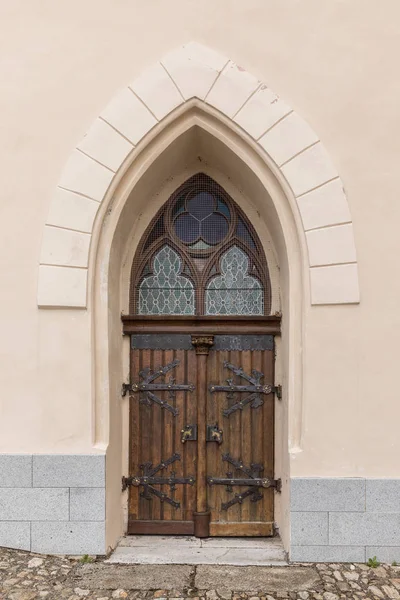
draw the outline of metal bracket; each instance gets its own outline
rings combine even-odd
[[[125,383],[123,383],[122,386],[121,392],[121,396],[124,397],[126,396],[128,392],[130,392],[132,387],[131,384]]]
[[[193,424],[189,424],[184,427],[181,431],[181,442],[184,443],[187,441],[196,441],[197,439],[197,425]]]
[[[218,423],[214,425],[207,425],[206,436],[206,441],[209,442],[215,442],[219,444],[219,445],[222,444],[223,440],[223,431],[219,428]]]

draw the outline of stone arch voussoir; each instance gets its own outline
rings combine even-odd
[[[73,152],[65,166],[51,204],[43,239],[39,271],[38,302],[39,307],[86,307],[90,242],[96,214],[113,180],[128,156],[143,137],[170,112],[194,96],[215,108],[248,133],[275,164],[293,191],[301,218],[308,250],[311,299],[313,305],[359,303],[358,269],[350,210],[339,175],[315,132],[262,82],[225,57],[202,45],[192,42],[172,52],[147,70],[111,101]]]

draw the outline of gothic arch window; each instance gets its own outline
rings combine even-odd
[[[270,280],[264,251],[253,227],[243,212],[223,189],[207,175],[200,173],[190,178],[167,201],[150,224],[141,240],[132,265],[130,295],[130,314],[144,315],[261,316],[270,314],[271,302]]]

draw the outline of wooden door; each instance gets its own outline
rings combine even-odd
[[[214,350],[209,354],[208,375],[207,424],[216,426],[216,442],[207,444],[208,504],[211,511],[210,536],[273,536],[274,509],[274,396],[271,389],[274,379],[274,338],[270,336],[244,336],[215,336]]]
[[[273,335],[226,335],[204,336],[194,341],[192,336],[184,334],[133,334],[131,338],[130,428],[130,474],[124,481],[129,487],[129,520],[128,533],[188,534],[224,536],[260,536],[273,535],[274,470],[273,465],[274,438]]]
[[[128,533],[193,534],[193,512],[196,507],[196,442],[181,441],[186,424],[195,424],[197,411],[196,390],[196,355],[189,336],[175,335],[150,335],[131,335],[131,384],[134,390],[130,397],[130,476],[132,480],[130,487]]]

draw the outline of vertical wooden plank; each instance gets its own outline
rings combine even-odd
[[[184,455],[185,477],[194,476],[196,479],[197,459],[197,441],[189,441],[184,444]],[[181,429],[187,424],[197,424],[197,388],[192,392],[184,392],[185,414],[185,419],[182,423]],[[186,485],[185,487],[186,499],[183,514],[183,519],[190,521],[193,519],[193,513],[196,509],[196,491],[197,481],[194,486]],[[197,365],[195,350],[188,350],[186,353],[185,383],[196,385],[196,381]]]
[[[156,408],[160,410],[162,418],[162,432],[159,434],[162,439],[162,449],[161,458],[165,460],[172,456],[176,450],[175,448],[174,435],[175,419],[177,418],[170,412],[164,409]],[[162,519],[167,520],[174,519],[175,508],[165,501],[161,507]],[[165,366],[174,360],[174,352],[171,350],[165,350],[163,354],[163,361],[162,365]],[[159,472],[160,477],[165,477],[174,470],[179,473],[180,469],[179,464],[175,463],[168,468]],[[174,494],[170,490],[169,486],[160,486],[161,491],[171,497]],[[162,392],[166,401],[174,406],[174,402],[169,396],[168,392]],[[176,378],[175,369],[168,373],[165,379],[168,381],[171,376]]]
[[[264,470],[261,472],[261,476],[266,475],[266,459],[264,456],[263,448],[264,438],[264,427],[263,423],[264,407],[268,397],[263,395],[264,405],[255,409],[251,409],[251,431],[252,453],[252,462],[260,464],[264,466]],[[263,500],[256,503],[250,503],[251,505],[250,510],[251,520],[256,521],[264,521],[265,517],[263,509],[265,502],[265,490],[262,490]],[[259,371],[264,373],[264,377],[261,381],[262,384],[269,382],[267,381],[262,362],[262,351],[252,351],[252,369]]]
[[[242,411],[238,410],[230,415],[229,420],[229,452],[232,457],[237,460],[242,459],[241,416]],[[226,520],[230,522],[240,522],[241,516],[241,505],[237,503],[226,510]],[[240,366],[241,352],[236,350],[231,352],[228,361],[236,367]],[[242,383],[239,377],[226,369],[224,379],[228,377],[233,378],[235,386]],[[242,477],[242,472],[237,470],[231,465],[225,462],[226,469],[232,471],[234,478],[238,478]],[[233,498],[234,494],[242,492],[242,488],[234,487],[232,492],[229,493],[225,492],[227,500]],[[241,400],[241,394],[237,393],[234,398],[234,402]]]
[[[230,452],[230,417],[224,417],[223,414],[224,409],[228,408],[228,401],[226,396],[226,392],[219,392],[215,394],[216,409],[218,416],[218,422],[223,432],[223,443],[217,450],[213,473],[218,477],[225,477],[228,469],[228,464],[222,460],[222,455]],[[228,360],[229,356],[227,351],[216,351],[215,370],[215,383],[219,385],[226,385],[227,371],[224,365],[225,360]],[[222,510],[221,505],[228,500],[228,495],[225,486],[216,485],[215,488],[215,502],[217,507],[216,520],[222,522],[227,520],[227,512]]]
[[[162,456],[163,433],[162,428],[162,413],[164,410],[158,404],[153,403],[151,407],[151,437],[150,441],[151,455],[151,460],[154,466],[161,462]],[[162,502],[156,497],[152,497],[150,502],[151,506],[151,519],[156,520],[162,519]],[[158,370],[161,366],[165,366],[163,362],[164,358],[162,350],[153,350],[153,365],[152,367],[154,371]],[[167,399],[167,391],[157,391],[156,394],[162,399]],[[165,382],[165,376],[161,376],[156,379],[157,384]],[[160,476],[165,476],[167,471],[170,472],[170,468],[159,471]],[[162,491],[164,486],[160,486]]]
[[[207,484],[206,479],[207,475],[206,434],[206,419],[207,377],[207,355],[199,352],[196,347],[197,361],[197,415],[198,433],[197,456],[197,493],[196,512],[201,514],[207,512]],[[195,526],[195,532],[197,532],[196,525]]]
[[[219,352],[211,351],[208,357],[208,371],[207,394],[207,424],[212,425],[218,422],[221,426],[221,416],[218,411],[218,405],[219,393],[210,393],[209,388],[209,384],[218,384],[219,380],[217,368],[218,356]],[[207,442],[207,476],[216,476],[221,458],[220,448],[217,443]],[[219,520],[219,515],[220,507],[217,500],[218,490],[218,486],[208,486],[208,505],[211,511],[211,521]]]
[[[241,415],[240,431],[241,441],[241,458],[245,467],[250,467],[252,460],[252,432],[251,427],[252,417],[251,413],[255,410],[260,410],[258,409],[252,409],[249,403],[240,411]],[[246,498],[240,508],[240,519],[242,522],[246,522],[250,520],[251,505],[255,504],[248,498]],[[240,351],[241,366],[246,374],[251,374],[251,351]],[[247,397],[247,393],[240,394],[242,400]],[[244,492],[247,488],[241,488],[238,492]],[[246,384],[245,380],[241,379],[240,384]]]
[[[213,336],[192,336],[192,344],[195,348],[197,361],[197,375],[196,379],[197,395],[197,417],[198,433],[197,456],[197,490],[196,511],[194,515],[194,527],[195,535],[199,537],[207,537],[209,534],[209,528],[210,512],[208,511],[207,492],[207,452],[206,448],[207,408],[207,399],[208,393],[207,389],[208,379],[207,373],[208,367],[208,357],[210,348],[213,344]]]
[[[139,472],[140,436],[140,419],[138,397],[133,393],[129,398],[129,411],[130,419],[129,435],[130,443],[129,466],[129,476],[135,475]],[[136,520],[139,518],[139,488],[131,486],[129,489],[129,517]],[[138,381],[139,375],[140,350],[130,349],[130,383]]]
[[[152,408],[138,401],[140,396],[138,393],[135,398],[138,405],[140,420],[140,454],[137,474],[141,476],[142,472],[139,466],[152,459],[151,452],[152,433],[151,429],[152,425]],[[146,520],[151,518],[151,503],[140,495],[143,489],[139,487],[139,493],[140,519]],[[141,371],[148,367],[151,368],[153,363],[153,350],[140,350],[140,366],[139,370]]]
[[[176,462],[171,465],[171,471],[176,471],[177,477],[184,476],[185,468],[185,445],[181,441],[181,430],[184,426],[183,419],[185,415],[185,399],[183,390],[175,392],[175,406],[178,410],[179,414],[173,418],[172,431],[174,451],[181,455],[181,460]],[[185,383],[185,350],[176,350],[173,354],[171,350],[171,361],[175,358],[179,360],[179,364],[174,368],[173,375],[177,383]],[[175,520],[183,520],[184,510],[184,489],[186,485],[177,483],[176,490],[173,494],[174,499],[180,503],[180,508],[176,509],[172,507],[172,518]]]
[[[263,408],[263,442],[264,468],[264,475],[270,477],[274,477],[274,410],[275,396],[272,394],[266,397]],[[263,358],[262,362],[265,375],[264,382],[274,384],[274,352],[266,349],[263,353]],[[267,521],[273,521],[274,513],[274,491],[271,487],[270,489],[265,490],[263,503],[264,513],[264,519]]]

